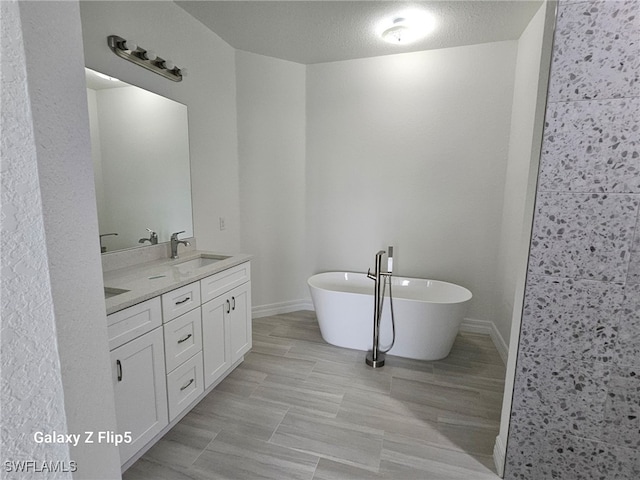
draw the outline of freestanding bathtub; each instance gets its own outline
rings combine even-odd
[[[465,288],[448,282],[414,278],[392,277],[393,302],[396,325],[396,342],[388,354],[423,360],[436,360],[446,357],[450,351],[473,294]],[[374,297],[374,282],[362,273],[338,272],[328,272],[314,275],[307,279],[322,336],[328,343],[338,346],[366,351],[372,349]],[[389,292],[387,284],[380,330],[380,349],[387,349],[392,339]]]

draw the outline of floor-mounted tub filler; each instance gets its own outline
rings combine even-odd
[[[391,276],[396,335],[395,342],[388,354],[409,358],[425,360],[436,360],[446,357],[450,351],[473,294],[465,288],[451,283],[433,280]],[[373,334],[372,306],[374,302],[374,290],[366,273],[336,272],[315,274],[307,280],[322,336],[328,343],[338,346],[366,351],[371,350]],[[381,319],[380,348],[384,350],[392,341],[392,332],[389,299],[386,297]]]

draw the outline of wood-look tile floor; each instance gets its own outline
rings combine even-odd
[[[305,479],[314,480],[359,479],[472,480],[497,479],[492,457],[494,441],[498,433],[505,368],[489,336],[460,333],[450,356],[441,361],[427,362],[388,356],[384,367],[376,371],[365,365],[363,352],[330,346],[321,339],[314,312],[301,311],[253,320],[253,347],[243,363],[234,371],[124,474],[124,480],[241,479]]]

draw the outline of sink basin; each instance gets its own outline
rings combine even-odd
[[[219,261],[229,258],[229,256],[213,255],[203,255],[199,257],[174,264],[175,267],[177,267],[182,271],[188,271],[207,266]]]
[[[104,294],[106,299],[125,293],[130,291],[129,290],[116,288],[108,287],[104,287]]]

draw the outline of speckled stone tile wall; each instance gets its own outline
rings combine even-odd
[[[597,1],[563,0],[559,2],[528,272],[504,478],[534,480],[557,479],[640,479],[640,192],[640,1]]]

